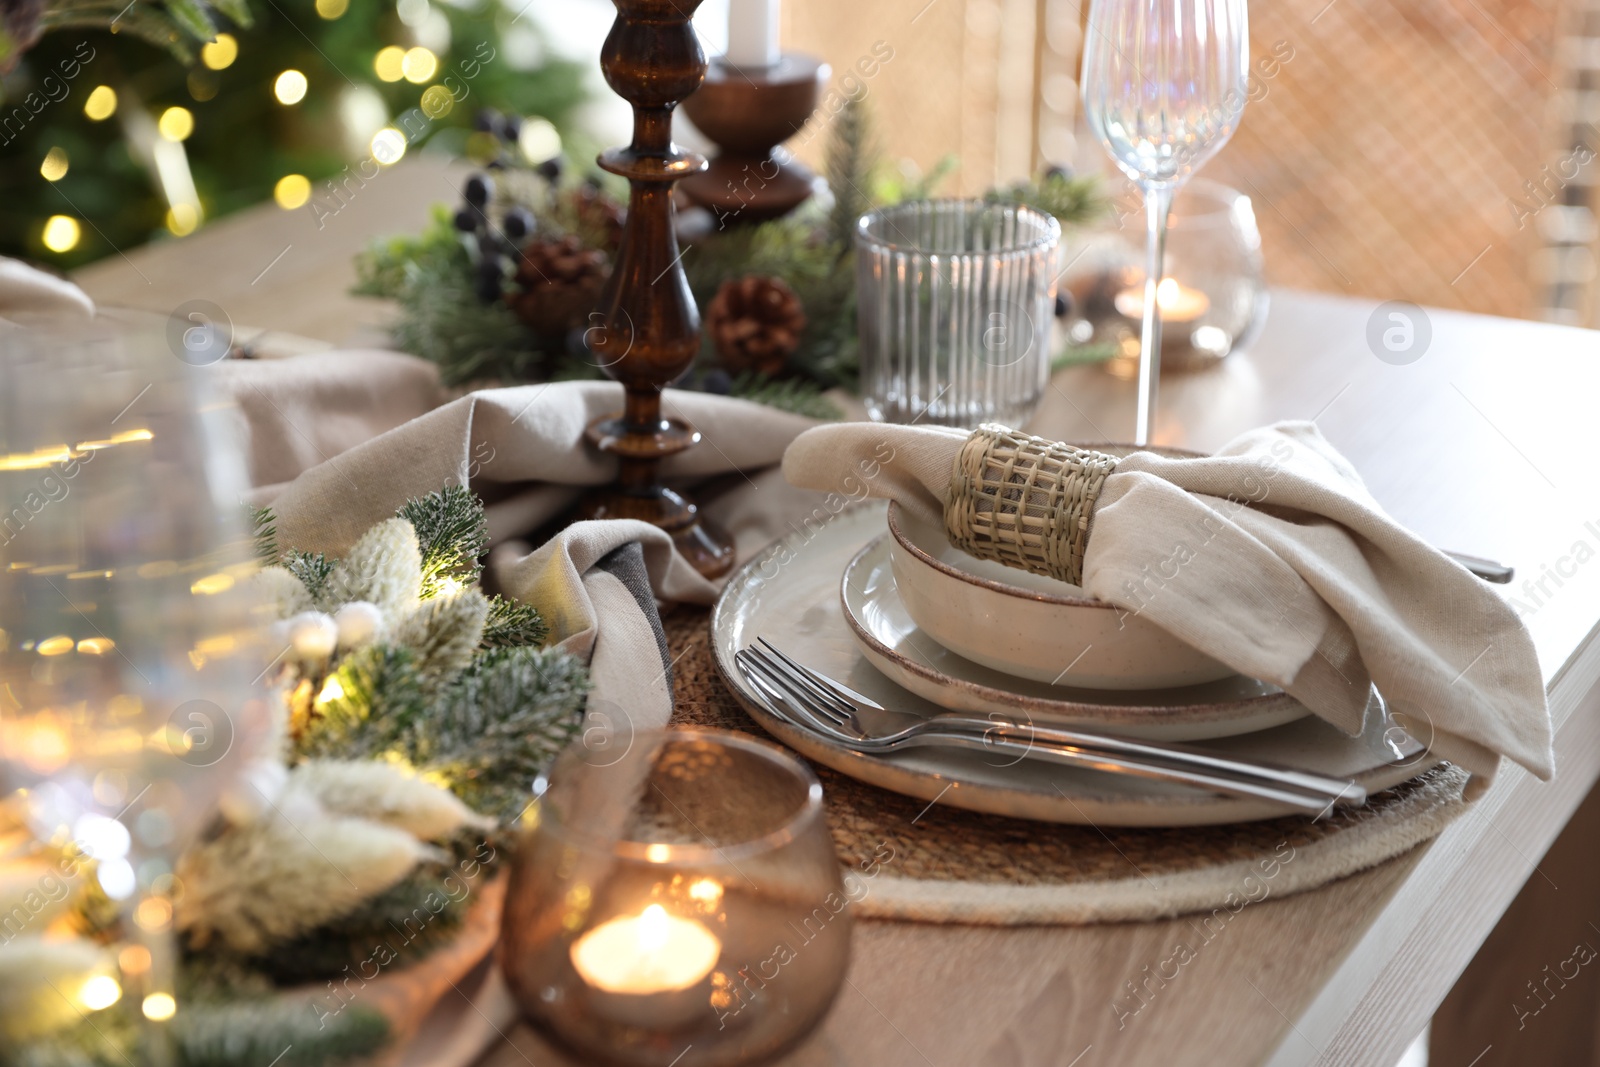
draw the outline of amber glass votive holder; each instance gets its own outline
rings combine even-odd
[[[560,757],[525,819],[512,868],[502,927],[501,957],[508,984],[529,1020],[542,1034],[585,1062],[638,1067],[707,1067],[768,1062],[798,1044],[824,1017],[845,976],[853,919],[823,813],[821,785],[807,767],[772,745],[723,731],[683,729],[636,734],[624,753],[576,745]]]

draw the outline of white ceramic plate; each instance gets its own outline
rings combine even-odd
[[[827,526],[799,531],[763,550],[731,579],[712,613],[711,634],[714,658],[732,692],[755,721],[781,741],[819,763],[860,780],[902,794],[987,813],[1065,823],[1140,826],[1207,825],[1278,817],[1290,813],[1271,802],[1217,796],[1177,785],[1035,761],[1009,765],[981,753],[926,748],[882,758],[857,754],[794,728],[772,715],[737,670],[733,653],[763,635],[807,665],[824,672],[893,709],[913,715],[935,715],[942,709],[893,683],[864,659],[844,618],[839,593],[840,574],[865,543],[884,530],[884,507],[874,504],[843,511]],[[1371,792],[1398,784],[1438,762],[1409,743],[1395,751],[1386,747],[1386,737],[1398,737],[1375,699],[1363,736],[1351,739],[1312,716],[1272,729],[1198,743],[1221,752],[1355,778]]]
[[[889,538],[886,545],[898,596],[907,614],[928,636],[969,661],[1013,677],[1073,688],[1143,690],[1192,686],[1236,676],[1236,671],[1182,642],[1141,615],[1088,596],[1080,587],[994,561],[975,558],[950,544],[945,530],[892,503],[888,512]]]
[[[840,589],[844,618],[865,657],[890,680],[945,709],[982,714],[993,712],[1027,716],[1035,720],[1149,740],[1186,741],[1236,735],[1278,726],[1310,714],[1305,707],[1277,687],[1233,673],[1221,680],[1174,689],[1103,689],[1075,688],[1022,678],[980,665],[944,647],[914,622],[898,590],[891,565],[892,539],[879,537],[860,550],[846,567]]]

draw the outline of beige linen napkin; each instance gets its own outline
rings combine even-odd
[[[1137,614],[1235,669],[1281,686],[1319,715],[1352,735],[1360,730],[1370,684],[1375,684],[1408,732],[1488,783],[1504,755],[1546,779],[1553,774],[1552,733],[1542,676],[1530,636],[1518,616],[1490,587],[1386,515],[1351,467],[1310,423],[1284,423],[1243,434],[1211,457],[1173,459],[1141,451],[1121,459],[1105,482],[1091,516],[1081,584],[1087,593]],[[940,527],[963,432],[930,428],[856,424],[819,427],[799,437],[785,456],[783,470],[793,484],[831,492],[861,478],[870,494],[894,499]]]
[[[491,577],[505,594],[535,604],[548,614],[556,642],[590,662],[595,688],[590,708],[611,717],[614,726],[643,729],[665,725],[671,706],[671,676],[653,600],[711,603],[720,586],[703,578],[674,551],[667,535],[644,523],[616,520],[573,524],[536,551],[514,539],[561,515],[587,487],[610,481],[616,463],[584,442],[587,424],[622,405],[621,386],[607,382],[571,382],[480,391],[435,408],[307,467],[286,485],[262,487],[255,496],[276,514],[279,544],[342,555],[366,530],[409,500],[449,484],[468,484],[490,503]],[[775,468],[789,442],[814,421],[727,397],[668,390],[663,400],[666,414],[686,419],[703,433],[702,443],[663,465],[670,478],[695,482],[721,476],[732,484],[707,504],[705,513],[733,533],[743,556],[780,533],[786,515],[797,514],[802,496],[782,483]],[[237,393],[270,389],[281,424],[263,416],[253,428],[253,439],[331,441],[313,428],[328,397],[368,395],[325,385],[331,371],[298,367],[305,359],[344,360],[343,352],[258,366],[219,364],[213,369]],[[360,352],[360,365],[381,374]]]

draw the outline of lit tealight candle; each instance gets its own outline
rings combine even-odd
[[[1157,303],[1163,322],[1190,322],[1205,314],[1210,305],[1209,299],[1202,291],[1184,286],[1173,277],[1164,277],[1157,287]],[[1142,285],[1118,293],[1114,300],[1116,311],[1133,320],[1142,320],[1144,308],[1144,289]]]
[[[695,986],[711,972],[719,957],[722,943],[702,923],[670,914],[659,904],[651,904],[639,914],[609,920],[580,937],[569,950],[574,967],[588,985],[606,993],[640,995],[678,992]]]

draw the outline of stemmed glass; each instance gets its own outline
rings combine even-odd
[[[245,484],[242,456],[229,445],[229,412],[206,398],[165,320],[103,312],[92,320],[28,319],[0,324],[0,869],[50,886],[91,883],[115,918],[95,910],[96,939],[82,941],[86,954],[107,941],[118,951],[82,972],[38,976],[37,1002],[67,1023],[119,1005],[140,1024],[136,1060],[152,1067],[172,1062],[169,1021],[178,1013],[173,908],[178,892],[173,859],[202,831],[230,782],[270,736],[261,631],[247,579],[256,568],[239,498]],[[5,936],[44,940],[49,911],[30,903],[7,912]]]
[[[1148,444],[1154,413],[1159,369],[1161,321],[1157,290],[1162,280],[1167,221],[1172,200],[1183,183],[1225,144],[1236,128],[1247,98],[1248,36],[1246,0],[1093,0],[1088,23],[1082,84],[1085,115],[1094,132],[1118,167],[1143,190],[1147,219],[1147,265],[1142,312],[1138,399],[1135,444]]]

